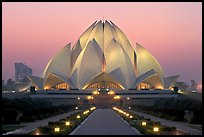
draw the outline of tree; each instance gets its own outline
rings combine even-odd
[[[3,79],[2,81],[2,87],[6,86],[5,85],[5,81]]]
[[[7,81],[6,86],[14,86],[15,84],[15,83],[10,77]]]

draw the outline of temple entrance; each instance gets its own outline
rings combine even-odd
[[[102,81],[94,83],[90,84],[87,88],[86,86],[86,89],[123,89],[121,87],[113,83],[105,81]]]
[[[95,107],[103,109],[112,108],[114,106],[119,105],[121,101],[122,101],[120,97],[118,99],[118,95],[115,94],[115,90],[100,89],[99,91],[99,89],[94,91],[93,92],[92,97],[94,98],[91,100],[89,100],[89,103],[92,105],[97,106]]]
[[[106,109],[104,108],[108,109],[106,108],[112,108],[113,104],[114,106],[114,101],[112,96],[108,95],[107,92],[100,92],[100,94],[95,96],[94,97],[93,104],[98,108]]]

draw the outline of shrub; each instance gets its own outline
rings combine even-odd
[[[51,126],[55,125],[55,122],[48,122],[48,125]]]
[[[162,131],[166,131],[171,132],[176,130],[176,127],[169,127],[165,126],[161,128]]]
[[[37,120],[38,119],[40,120],[44,118],[44,115],[42,114],[38,114],[37,116]]]
[[[45,127],[40,127],[38,128],[41,133],[43,134],[48,133],[52,133],[53,132],[53,128],[49,126],[43,126]]]

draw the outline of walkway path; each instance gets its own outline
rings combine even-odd
[[[182,131],[189,134],[194,135],[202,135],[202,131],[196,130],[198,129],[191,128],[186,125],[187,124],[183,122],[179,122],[167,120],[160,118],[147,114],[145,114],[140,112],[134,111],[130,111],[141,116],[144,116],[146,118],[151,118],[151,120],[159,122],[161,122],[161,124],[169,126],[173,126]]]
[[[48,124],[48,122],[52,122],[59,121],[59,120],[67,117],[73,113],[75,113],[79,111],[80,110],[77,110],[67,113],[59,115],[44,119],[39,121],[28,123],[25,124],[26,126],[16,130],[5,133],[2,135],[16,134],[14,135],[21,134],[25,134],[36,129],[37,127],[44,126]]]
[[[137,130],[133,128],[126,122],[117,114],[111,109],[96,109],[80,126],[73,131],[70,135],[138,135],[140,134]]]

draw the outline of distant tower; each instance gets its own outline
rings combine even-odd
[[[24,81],[23,80],[29,75],[32,75],[32,69],[26,65],[22,63],[15,63],[15,81],[16,83],[20,83]]]

